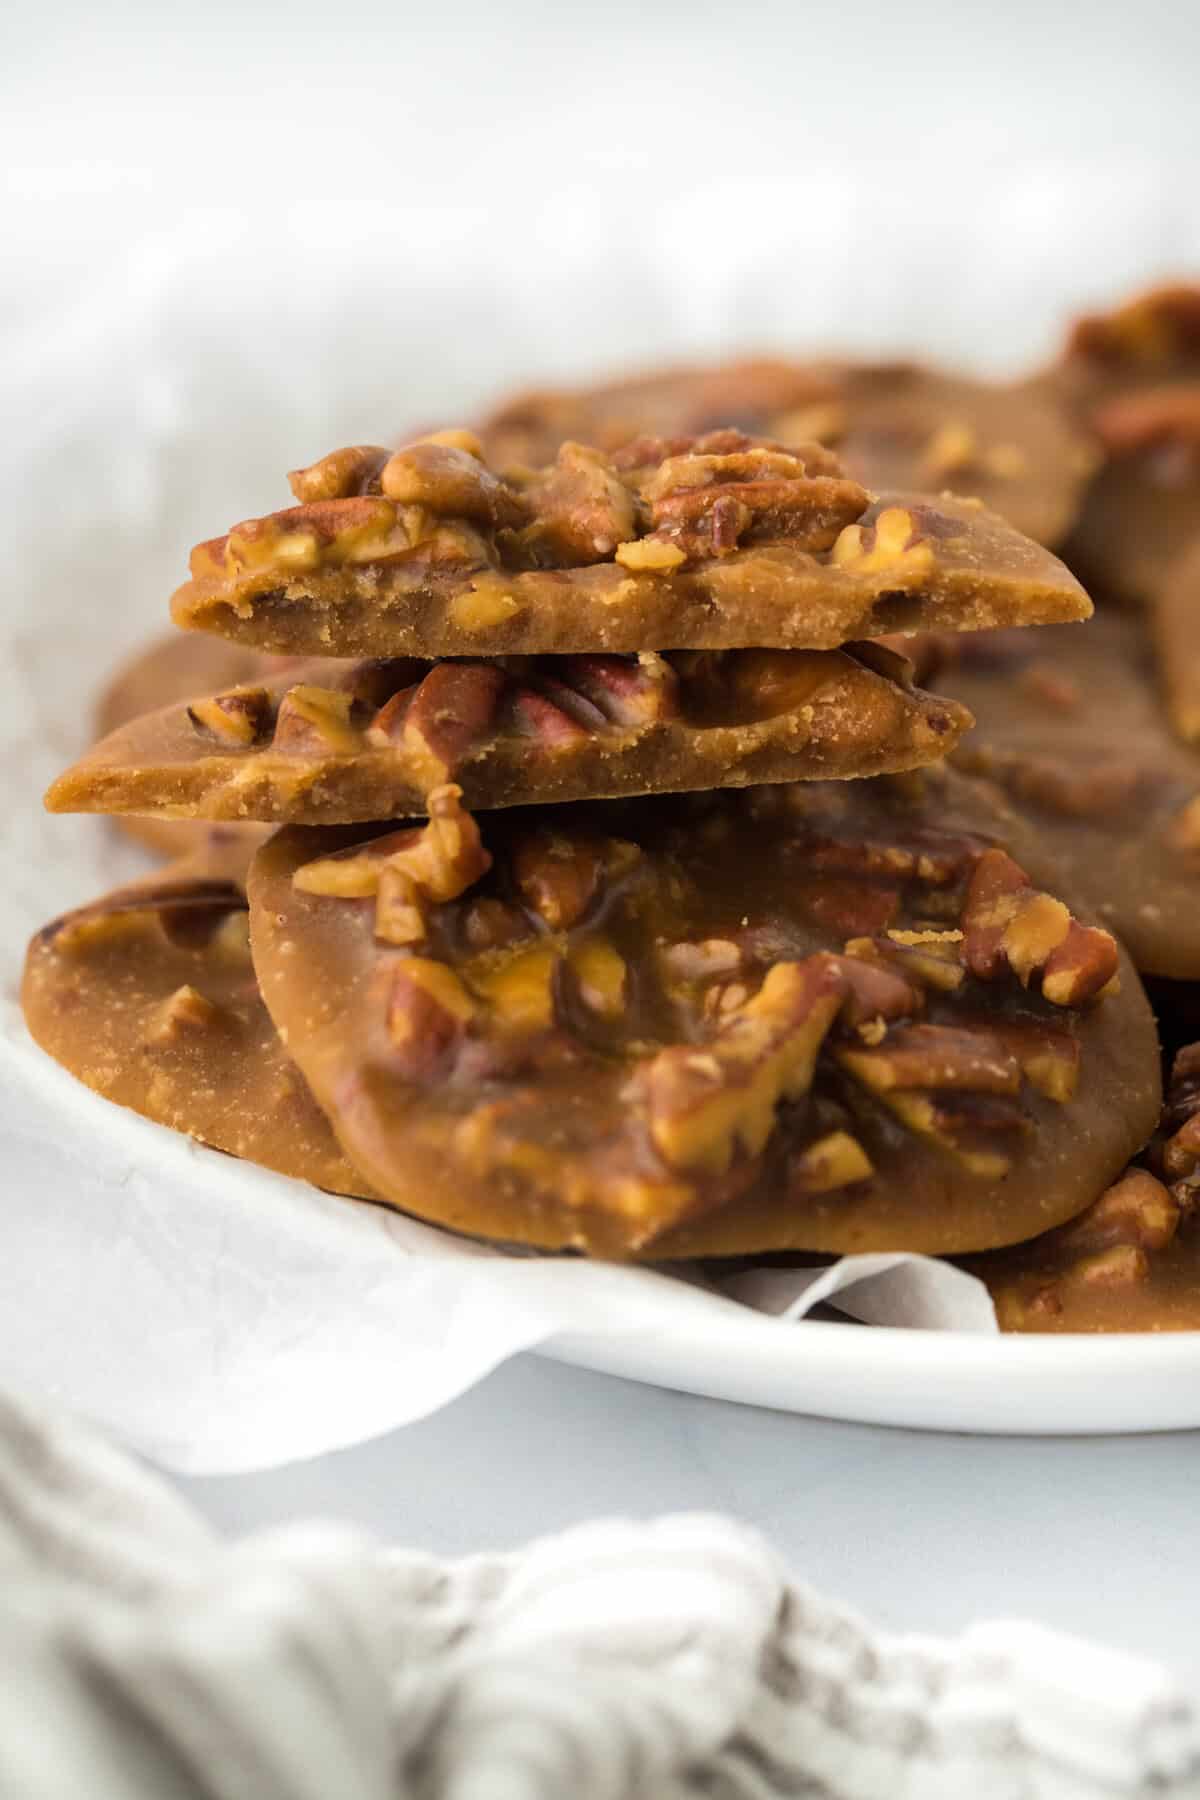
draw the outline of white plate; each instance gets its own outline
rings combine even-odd
[[[717,1398],[851,1421],[944,1431],[1023,1435],[1127,1433],[1200,1427],[1200,1332],[1135,1335],[985,1337],[817,1321],[790,1322],[745,1313],[736,1320],[714,1319],[694,1334],[678,1327],[638,1341],[568,1336],[544,1345],[544,1353],[586,1368]]]
[[[310,1456],[376,1435],[446,1404],[510,1355],[534,1348],[568,1362],[671,1388],[847,1420],[969,1432],[1078,1433],[1156,1430],[1200,1426],[1200,1335],[1017,1338],[778,1319],[706,1290],[647,1270],[558,1259],[504,1257],[381,1208],[348,1203],[202,1148],[89,1093],[33,1048],[11,1008],[0,1034],[0,1139],[4,1146],[5,1255],[0,1260],[0,1377],[51,1392],[161,1461],[191,1472],[238,1471]]]

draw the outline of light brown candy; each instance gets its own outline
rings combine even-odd
[[[904,629],[964,629],[1086,617],[1091,603],[1059,561],[975,501],[900,492],[871,497],[821,445],[779,443],[724,429],[696,437],[640,438],[609,453],[567,441],[548,466],[496,475],[468,450],[421,441],[395,452],[376,474],[369,463],[338,464],[328,481],[308,469],[295,478],[297,493],[333,484],[339,493],[242,524],[192,552],[190,579],[172,601],[176,623],[288,654],[428,657],[762,647],[823,649]]]
[[[256,651],[209,637],[173,631],[158,638],[119,666],[103,688],[95,709],[95,735],[102,740],[143,715],[200,695],[236,686],[277,668],[277,660]],[[124,814],[119,817],[120,829],[159,854],[173,859],[202,854],[213,841],[213,828],[208,823],[171,819],[155,814]],[[265,834],[248,827],[242,830],[246,865]],[[217,848],[223,851],[231,840],[225,830]]]
[[[954,753],[958,766],[1002,783],[1023,824],[1017,856],[1036,881],[1057,881],[1122,939],[1142,972],[1189,980],[1200,978],[1200,753],[1176,740],[1168,726],[1151,644],[1139,619],[1109,610],[1082,626],[948,640],[941,643],[942,668],[925,674],[930,684],[967,704],[978,722]]]
[[[200,860],[165,870],[57,919],[38,932],[28,948],[21,995],[26,1020],[37,1043],[81,1081],[105,1097],[221,1150],[337,1192],[370,1197],[373,1189],[348,1164],[299,1072],[286,1055],[260,996],[250,956],[245,895],[232,872],[237,858],[223,868]]]
[[[735,651],[426,663],[306,664],[279,678],[166,709],[122,727],[56,781],[46,799],[50,809],[313,823],[380,819],[422,813],[430,790],[454,778],[470,806],[488,807],[793,779],[874,775],[938,760],[960,738],[970,716],[953,702],[931,699],[912,686],[907,665],[886,649],[867,644],[834,651]]]
[[[1088,414],[1105,458],[1086,495],[1075,530],[1063,554],[1099,592],[1145,607],[1154,603],[1175,562],[1200,535],[1200,378],[1189,382],[1139,390],[1096,403]]]
[[[1147,1166],[1132,1166],[1076,1219],[1028,1243],[971,1260],[967,1265],[989,1285],[1002,1330],[1028,1332],[1176,1331],[1200,1329],[1200,1217],[1195,1203],[1200,1182],[1200,1044],[1191,1044],[1176,1057],[1159,1131],[1141,1161]]]
[[[1158,675],[1173,729],[1179,738],[1190,744],[1200,743],[1200,516],[1198,512],[1196,538],[1170,567],[1156,595],[1152,613],[1151,631],[1158,659]]]
[[[472,820],[453,786],[431,797],[432,824],[377,831],[288,828],[258,855],[251,876],[252,935],[264,998],[351,1158],[396,1205],[484,1237],[610,1254],[666,1257],[788,1249],[961,1251],[1018,1239],[1074,1213],[1115,1175],[1152,1126],[1158,1103],[1157,1046],[1151,1014],[1133,973],[1050,999],[1048,958],[971,967],[966,950],[973,876],[1011,816],[992,791],[941,769],[902,777],[483,814]],[[394,928],[388,890],[404,882],[403,942]],[[1111,939],[1096,931],[1087,938],[1115,958]]]
[[[1094,458],[1085,436],[1074,427],[1054,395],[1025,384],[1005,386],[975,381],[909,363],[867,364],[748,359],[725,363],[667,368],[585,388],[526,392],[501,402],[481,427],[481,438],[495,466],[535,465],[551,458],[562,439],[577,438],[608,451],[642,432],[670,436],[700,433],[728,424],[787,443],[813,439],[834,446],[847,470],[870,490],[943,491],[974,495],[1029,537],[1052,547],[1066,537]]]
[[[1064,555],[1097,590],[1138,605],[1153,605],[1172,564],[1200,532],[1200,284],[1175,284],[1145,291],[1108,312],[1082,318],[1072,330],[1064,354],[1044,380],[1047,391],[1056,392],[1095,444],[1098,465]]]
[[[1170,380],[1200,379],[1200,283],[1172,283],[1146,290],[1110,310],[1081,317],[1072,328],[1058,373],[1073,392],[1101,397]]]

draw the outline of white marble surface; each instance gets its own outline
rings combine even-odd
[[[601,1514],[647,1515],[685,1508],[727,1511],[762,1530],[797,1571],[888,1628],[950,1634],[981,1618],[1024,1617],[1156,1657],[1188,1680],[1200,1682],[1200,1642],[1195,1625],[1196,1494],[1200,1480],[1200,1433],[1081,1439],[976,1438],[839,1424],[677,1394],[525,1356],[510,1363],[457,1402],[419,1424],[343,1452],[255,1476],[179,1479],[179,1485],[212,1521],[234,1533],[305,1515],[352,1521],[393,1542],[451,1554],[504,1546]]]

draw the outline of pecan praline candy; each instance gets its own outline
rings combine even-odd
[[[1002,1330],[1025,1332],[1189,1331],[1200,1328],[1200,1215],[1196,1203],[1200,1185],[1200,1043],[1185,1046],[1175,1058],[1160,1127],[1143,1157],[1079,1217],[1035,1240],[970,1260],[966,1265],[989,1286]]]
[[[951,490],[976,496],[1024,534],[1052,547],[1065,538],[1095,458],[1091,446],[1053,394],[1029,383],[1003,385],[978,381],[910,363],[859,364],[754,358],[713,365],[672,366],[586,387],[523,392],[501,401],[479,428],[488,456],[499,467],[547,462],[564,439],[579,439],[609,451],[640,432],[664,435],[699,433],[724,425],[788,442],[816,439],[834,448],[848,472],[870,490]]]
[[[1058,628],[956,639],[934,647],[943,664],[925,679],[968,705],[978,722],[953,755],[958,766],[1001,783],[1024,826],[1020,858],[1039,876],[1053,871],[1069,894],[1118,935],[1143,973],[1189,980],[1200,978],[1200,909],[1196,901],[1200,867],[1200,751],[1174,737],[1167,720],[1153,645],[1139,618],[1107,609],[1081,630]]]
[[[483,1236],[608,1254],[665,1257],[783,1249],[968,1251],[1023,1239],[1082,1210],[1118,1173],[1155,1124],[1159,1100],[1155,1027],[1138,979],[1112,939],[1037,887],[997,844],[1013,821],[997,793],[946,770],[918,775],[470,816],[452,785],[432,796],[428,826],[284,830],[258,854],[249,879],[255,961],[267,1006],[350,1157],[382,1195],[423,1217]]]
[[[348,1163],[299,1072],[288,1058],[260,996],[250,956],[245,895],[236,878],[237,852],[221,867],[207,857],[169,868],[58,918],[39,930],[29,946],[20,997],[34,1040],[77,1078],[106,1098],[219,1149],[336,1192],[370,1198],[371,1187]]]
[[[388,452],[368,446],[339,451],[291,477],[297,506],[243,523],[192,551],[190,580],[173,598],[175,622],[275,652],[375,657],[607,652],[754,646],[823,649],[900,630],[961,629],[1086,618],[1091,602],[1056,558],[972,499],[899,492],[871,496],[818,444],[786,445],[723,429],[699,437],[639,438],[610,453],[568,441],[544,468],[493,473],[473,440],[455,432]]]
[[[1200,534],[1200,284],[1176,284],[1151,289],[1112,309],[1080,319],[1071,331],[1064,355],[1043,381],[1094,439],[1097,467],[1064,555],[1097,590],[1134,604],[1153,605],[1173,563]]]
[[[121,663],[105,684],[95,709],[94,724],[97,739],[103,739],[145,715],[189,698],[233,686],[278,670],[278,659],[213,637],[173,631],[158,637]],[[205,822],[133,813],[117,815],[118,828],[148,848],[172,860],[202,855],[212,842],[212,826]],[[266,834],[249,825],[238,827],[245,850],[245,865]],[[218,854],[224,853],[218,839]]]
[[[885,647],[866,644],[832,651],[765,650],[461,661],[311,662],[278,677],[175,705],[123,726],[56,781],[46,799],[52,810],[83,810],[239,821],[338,823],[420,814],[430,790],[454,778],[471,806],[487,807],[808,778],[864,776],[910,768],[942,757],[970,723],[966,709],[913,688],[907,663]]]

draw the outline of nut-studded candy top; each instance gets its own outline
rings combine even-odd
[[[1094,457],[1086,440],[1053,398],[1032,384],[996,386],[913,364],[804,363],[761,358],[695,366],[673,366],[587,387],[521,393],[502,401],[480,427],[483,441],[497,467],[548,461],[564,438],[578,438],[609,451],[639,433],[697,434],[725,424],[789,443],[814,438],[834,447],[848,472],[870,490],[940,490],[975,495],[1026,535],[1053,547],[1066,536]]]
[[[444,433],[391,452],[368,446],[338,451],[291,477],[297,506],[238,526],[192,552],[192,577],[172,603],[177,622],[282,653],[375,656],[640,651],[745,646],[825,648],[907,627],[963,628],[1087,617],[1087,597],[1059,562],[974,502],[906,495],[873,497],[845,474],[833,453],[815,444],[789,445],[723,429],[695,437],[639,438],[610,452],[567,441],[545,467],[493,472],[469,433]]]
[[[1066,362],[1081,381],[1124,385],[1161,381],[1165,375],[1200,377],[1200,284],[1180,283],[1153,288],[1128,300],[1107,313],[1087,315],[1077,320],[1067,341]]]
[[[1087,493],[1069,548],[1069,559],[1099,590],[1132,602],[1153,603],[1172,563],[1197,536],[1200,513],[1200,284],[1151,289],[1106,314],[1084,318],[1076,324],[1060,362],[1046,380],[1094,438],[1101,465]]]
[[[966,703],[978,722],[953,753],[960,767],[1002,783],[1026,828],[1020,855],[1038,873],[1059,869],[1065,886],[1120,936],[1140,969],[1149,973],[1192,980],[1200,976],[1200,911],[1195,904],[1200,871],[1200,752],[1173,736],[1159,690],[1164,671],[1181,720],[1190,718],[1198,694],[1196,665],[1190,648],[1186,590],[1180,593],[1176,619],[1161,616],[1163,657],[1157,669],[1149,638],[1138,618],[1108,608],[1081,631],[1062,628],[942,639],[933,649],[943,664],[924,678]],[[1200,592],[1199,564],[1191,593]]]
[[[964,708],[913,689],[908,664],[884,647],[866,644],[833,651],[742,650],[523,658],[345,663],[322,660],[147,716],[125,726],[60,777],[47,796],[51,809],[334,824],[420,814],[430,790],[453,778],[470,806],[482,807],[745,784],[751,781],[874,775],[935,761],[953,746],[970,720]]]
[[[1160,1128],[1144,1156],[1077,1218],[1031,1242],[972,1260],[969,1266],[990,1286],[1002,1330],[1030,1332],[1074,1332],[1196,1330],[1200,1323],[1200,1044],[1189,1044],[1176,1055]]]
[[[450,785],[430,798],[430,822],[373,835],[289,829],[262,851],[251,874],[252,931],[263,996],[353,1161],[397,1204],[481,1235],[652,1256],[789,1247],[960,1249],[1010,1241],[1079,1209],[1120,1166],[1155,1117],[1153,1021],[1110,935],[1080,922],[988,840],[1006,816],[996,798],[947,773],[818,785],[471,817]]]

